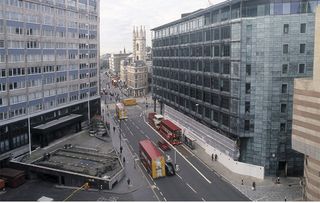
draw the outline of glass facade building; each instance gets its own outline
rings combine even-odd
[[[226,136],[238,141],[238,145],[240,149],[240,161],[265,167],[266,175],[301,175],[303,170],[303,157],[291,149],[293,79],[299,77],[307,77],[312,75],[313,61],[314,26],[315,8],[320,2],[311,0],[251,0],[245,1],[231,0],[188,14],[183,14],[181,19],[158,27],[153,29],[153,94],[154,98],[194,118]]]
[[[16,150],[28,145],[28,117],[31,117],[31,127],[42,124],[72,113],[83,114],[87,118],[88,100],[90,100],[92,113],[98,111],[100,102],[98,77],[99,69],[99,0],[30,0],[26,1],[16,0],[0,0],[0,7],[0,160],[7,158],[8,153],[12,154]]]

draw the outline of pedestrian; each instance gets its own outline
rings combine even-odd
[[[287,199],[286,196],[284,200],[286,203]]]
[[[212,154],[211,156],[212,162],[214,159],[214,154]]]
[[[115,128],[116,129],[114,125],[113,127],[113,131],[115,132]]]
[[[245,185],[244,184],[243,178],[241,181],[241,185]]]
[[[128,187],[129,186],[130,186],[131,181],[129,177],[127,180]]]
[[[123,148],[124,147],[120,146],[120,154],[122,154]]]
[[[252,190],[254,191],[256,188],[256,183],[254,181],[252,184]]]
[[[277,179],[276,183],[279,184],[280,184],[280,177],[277,177]]]
[[[216,153],[214,156],[215,161],[217,161],[217,159],[218,157]]]
[[[123,162],[125,165],[125,157],[123,157]]]

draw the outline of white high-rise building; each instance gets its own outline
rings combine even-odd
[[[99,0],[52,0],[48,1],[30,0],[12,0],[8,1],[0,0],[0,165],[12,156],[17,156],[28,151],[29,139],[33,146],[45,146],[54,140],[67,134],[81,130],[81,122],[89,118],[88,109],[90,105],[90,118],[100,111],[99,80]],[[29,125],[31,134],[29,137]]]

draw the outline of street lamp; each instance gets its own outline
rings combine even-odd
[[[28,104],[28,128],[29,142],[29,155],[31,156],[32,147],[31,142],[31,130],[30,115],[30,107]]]
[[[199,104],[197,103],[195,104],[196,108],[196,114],[198,114],[198,108]]]
[[[90,114],[90,76],[89,72],[86,74],[88,79],[88,84],[87,82],[88,86],[88,99],[87,101],[88,105],[88,125],[90,126],[91,121]]]

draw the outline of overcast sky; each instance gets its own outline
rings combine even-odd
[[[151,46],[151,33],[149,30],[153,28],[175,20],[179,19],[182,13],[192,12],[201,8],[205,8],[209,6],[208,0],[100,0],[100,43],[101,55],[107,53],[117,53],[125,47],[127,51],[132,51],[132,33],[134,25],[138,26],[142,25],[146,27],[147,33],[147,45]],[[214,4],[224,1],[222,0],[210,0]]]

